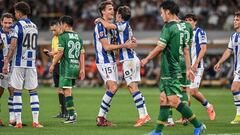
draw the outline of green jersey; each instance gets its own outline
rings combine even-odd
[[[161,59],[161,79],[178,78],[181,76],[181,70],[179,66],[179,59],[181,46],[184,46],[185,42],[184,36],[184,32],[180,24],[181,23],[179,23],[175,21],[171,21],[171,22],[165,24],[162,30],[160,37],[159,45],[163,45],[165,48],[163,51]]]
[[[185,48],[187,44],[188,49],[189,48],[190,48],[192,42],[193,32],[192,26],[187,22],[185,21],[180,21],[180,24],[184,31],[184,34],[185,40],[186,45],[185,45],[181,47],[179,51],[180,51],[180,65],[182,73],[186,73],[186,68],[184,56],[183,51],[184,46]]]
[[[58,47],[59,49],[63,49],[63,55],[60,61],[60,76],[71,79],[77,79],[79,74],[79,61],[80,53],[84,53],[83,43],[81,38],[78,33],[72,32],[63,32],[63,33],[59,35],[59,43]]]

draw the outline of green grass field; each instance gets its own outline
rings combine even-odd
[[[15,129],[12,127],[0,127],[0,135],[142,135],[151,131],[155,127],[155,123],[159,112],[159,92],[157,88],[141,88],[146,100],[148,111],[152,119],[151,122],[139,128],[134,128],[133,125],[138,116],[133,100],[129,93],[126,89],[120,89],[113,99],[108,117],[107,118],[118,125],[115,127],[96,127],[95,119],[99,109],[99,105],[104,92],[104,88],[74,88],[74,99],[75,105],[78,115],[78,119],[77,123],[68,125],[61,123],[64,120],[51,117],[58,113],[58,100],[56,92],[54,88],[43,87],[39,88],[40,106],[40,121],[45,127],[41,129],[33,129],[31,126],[32,120],[31,111],[29,103],[29,96],[27,91],[24,91],[23,96],[23,122],[29,125],[20,129]],[[196,100],[192,99],[192,105],[191,107],[198,118],[207,125],[207,130],[205,134],[217,135],[240,135],[240,125],[230,125],[229,123],[235,115],[235,110],[231,93],[229,90],[222,88],[210,88],[206,89],[202,88],[201,90],[210,102],[214,104],[216,113],[216,121],[209,121],[206,110]],[[192,125],[185,126],[181,125],[177,125],[174,127],[168,127],[164,128],[164,135],[193,135],[193,129]],[[6,90],[1,100],[1,110],[0,117],[3,119],[5,124],[8,122],[8,116],[7,101],[8,93]],[[176,120],[180,116],[178,112],[174,111],[174,117]]]

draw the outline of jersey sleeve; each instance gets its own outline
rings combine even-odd
[[[58,49],[64,49],[65,47],[64,36],[62,35],[60,35],[58,39],[59,40],[58,45]]]
[[[10,38],[18,38],[18,29],[19,31],[18,25],[14,25],[10,27],[10,31],[9,32]]]
[[[95,26],[97,27],[96,34],[96,35],[98,39],[107,38],[107,37],[104,26],[100,23],[99,23]]]
[[[233,50],[233,47],[232,38],[231,36],[228,44],[228,49]]]
[[[170,38],[170,35],[168,27],[167,29],[166,26],[164,26],[160,35],[160,38],[157,44],[158,45],[163,45],[165,47],[167,44]]]
[[[202,29],[199,33],[199,42],[200,46],[202,44],[207,44],[207,38],[206,34]]]

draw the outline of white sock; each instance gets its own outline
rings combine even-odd
[[[144,101],[144,97],[143,99],[142,95],[140,91],[135,91],[137,92],[132,93],[132,98],[133,96],[134,101],[139,113],[139,118],[141,118],[145,117],[146,113],[145,114]]]
[[[102,117],[106,117],[106,115],[109,110],[111,101],[114,95],[112,92],[107,90],[102,99],[101,105],[99,111],[98,116]]]
[[[238,92],[232,92],[234,100],[234,103],[236,107],[236,115],[240,115],[240,91],[236,91]]]
[[[22,117],[21,119],[22,109],[22,93],[18,91],[19,92],[14,92],[13,101],[13,105],[15,117],[16,123],[22,123]]]
[[[9,122],[15,122],[15,116],[13,106],[13,96],[11,96],[8,98],[8,102],[9,116]]]
[[[30,96],[30,103],[32,111],[33,122],[38,123],[39,121],[38,122],[39,114],[39,100],[37,92],[29,92]]]

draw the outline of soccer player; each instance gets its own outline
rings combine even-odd
[[[133,98],[139,114],[139,118],[136,122],[134,126],[137,127],[141,126],[152,119],[149,117],[145,103],[144,97],[138,88],[138,83],[140,80],[140,61],[137,56],[135,51],[132,49],[123,48],[119,50],[120,63],[121,61],[123,65],[124,78],[128,86],[130,93],[131,93]],[[131,11],[129,7],[127,6],[122,6],[118,8],[116,15],[116,22],[118,22],[114,24],[103,20],[103,19],[99,18],[95,21],[99,22],[98,21],[102,23],[105,28],[110,29],[116,29],[118,34],[117,38],[118,44],[122,44],[133,37],[132,29],[131,28],[129,22],[128,22],[131,16]]]
[[[9,62],[10,62],[12,58],[12,74],[10,78],[10,84],[14,89],[13,105],[15,114],[16,124],[15,128],[22,128],[22,121],[21,117],[22,113],[22,88],[29,90],[30,102],[32,110],[33,124],[32,123],[33,128],[37,128],[44,127],[38,122],[39,114],[39,100],[36,88],[37,88],[38,84],[37,73],[35,63],[38,32],[37,26],[29,19],[28,19],[27,15],[30,14],[30,7],[27,3],[23,2],[19,2],[14,5],[15,16],[18,21],[16,23],[10,31],[11,43],[9,48],[8,53],[4,60],[3,73],[8,73]]]
[[[136,45],[135,41],[129,40],[121,45],[116,45],[118,44],[114,43],[115,31],[111,30],[107,30],[101,23],[97,23],[95,27],[94,34],[94,42],[96,57],[96,62],[98,70],[106,86],[106,91],[102,99],[102,100],[97,118],[97,126],[113,126],[112,122],[111,122],[106,119],[106,115],[109,110],[111,101],[116,92],[118,87],[117,85],[118,81],[117,68],[115,57],[113,50],[115,50],[123,48],[132,48],[136,47]],[[103,20],[111,22],[114,17],[114,10],[112,2],[106,1],[99,3],[99,11]]]
[[[79,34],[75,32],[74,32],[73,28],[74,22],[73,23],[73,18],[69,16],[62,16],[59,21],[63,32],[59,35],[59,39],[58,50],[57,54],[54,56],[52,65],[50,67],[49,72],[52,73],[58,62],[60,59],[60,70],[59,87],[62,88],[64,93],[67,110],[69,115],[65,122],[63,123],[75,123],[77,119],[77,116],[75,111],[72,93],[72,88],[75,84],[75,80],[79,78],[82,80],[85,78],[85,51],[83,47],[83,42]]]
[[[184,31],[179,22],[175,20],[175,16],[179,13],[179,7],[175,2],[171,1],[163,1],[160,6],[160,12],[165,24],[163,28],[160,36],[160,40],[157,42],[157,46],[151,51],[147,57],[141,60],[141,65],[143,66],[155,57],[161,53],[162,54],[161,59],[161,75],[160,84],[161,84],[160,88],[161,94],[160,99],[162,104],[160,106],[160,111],[157,123],[157,128],[150,133],[152,135],[162,135],[162,132],[164,125],[167,121],[169,114],[169,108],[171,107],[175,108],[186,118],[193,124],[195,128],[194,131],[194,135],[200,135],[205,127],[205,125],[198,121],[195,116],[187,105],[181,102],[179,97],[183,95],[180,87],[179,76],[181,72],[180,70],[179,63],[180,54],[179,53],[180,47],[186,45],[185,43]],[[184,51],[184,55],[186,66],[186,73],[188,78],[192,80],[194,79],[194,75],[190,68],[190,57],[188,51]]]
[[[9,126],[11,126],[15,125],[15,119],[13,107],[13,91],[14,89],[9,85],[9,81],[10,73],[8,74],[4,74],[2,73],[2,69],[4,64],[3,61],[5,56],[7,55],[8,49],[10,45],[10,36],[9,34],[10,28],[13,23],[14,19],[12,14],[8,13],[3,13],[1,19],[1,24],[2,28],[0,30],[0,34],[2,42],[2,47],[3,47],[0,51],[0,97],[1,97],[4,91],[4,89],[8,89],[9,93],[8,103],[9,115]],[[2,125],[2,122],[0,122],[0,125]]]
[[[204,96],[198,89],[199,89],[200,84],[204,69],[203,57],[204,57],[207,47],[207,38],[206,34],[201,28],[197,27],[197,19],[196,15],[192,14],[188,14],[185,16],[185,20],[190,23],[193,29],[193,41],[191,47],[191,55],[192,65],[191,67],[194,72],[195,72],[195,76],[194,83],[193,81],[190,85],[190,89],[191,95],[203,105],[207,110],[209,117],[210,120],[214,120],[215,118],[215,112],[212,104],[210,104],[206,98]]]
[[[218,62],[214,67],[214,70],[218,72],[219,71],[221,70],[221,66],[225,60],[226,61],[229,58],[232,52],[233,52],[234,56],[234,79],[231,86],[231,91],[233,95],[234,103],[236,107],[236,115],[234,119],[234,120],[231,121],[231,124],[240,124],[240,77],[239,70],[240,66],[239,61],[240,57],[239,56],[239,47],[240,39],[239,41],[240,23],[240,11],[236,11],[234,17],[234,22],[233,20],[235,32],[230,36],[230,40],[228,44],[228,47],[223,54],[221,58]]]
[[[65,104],[65,99],[63,91],[63,89],[59,87],[59,61],[55,66],[53,73],[53,79],[55,88],[57,88],[58,97],[59,99],[60,109],[60,113],[57,115],[53,117],[57,118],[66,118],[67,114],[67,112]],[[59,22],[55,20],[53,20],[50,24],[50,30],[51,30],[53,35],[52,40],[52,50],[50,51],[46,49],[43,50],[45,54],[53,58],[57,53],[58,49],[58,44],[59,42],[58,37],[61,32],[61,28]]]
[[[190,95],[189,88],[191,81],[187,79],[186,72],[186,67],[184,58],[184,54],[183,50],[189,52],[189,48],[190,48],[192,42],[193,32],[192,26],[187,22],[179,19],[178,16],[174,16],[177,18],[175,19],[179,21],[179,22],[184,31],[185,41],[186,46],[185,44],[183,47],[185,46],[185,48],[180,47],[180,58],[179,58],[182,76],[179,79],[181,86],[182,90],[182,94],[181,101],[189,106],[190,104]],[[169,114],[168,122],[167,126],[174,126],[174,122],[172,116],[172,109],[171,107]],[[176,121],[176,123],[178,123],[187,124],[188,120],[183,117],[182,118]]]

